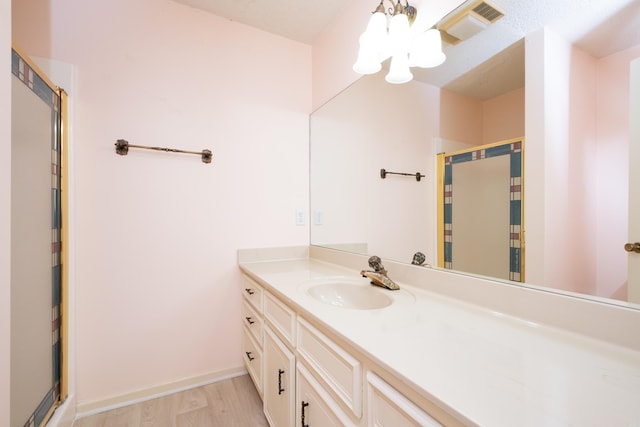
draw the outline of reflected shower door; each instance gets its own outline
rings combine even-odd
[[[448,269],[519,282],[524,280],[523,267],[522,188],[522,162],[523,142],[522,138],[474,147],[470,149],[439,155],[439,266]]]

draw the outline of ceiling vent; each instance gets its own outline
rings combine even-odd
[[[437,28],[441,30],[444,43],[455,44],[472,37],[485,29],[490,25],[504,16],[504,12],[486,0],[477,0],[456,10],[442,19],[437,25]]]

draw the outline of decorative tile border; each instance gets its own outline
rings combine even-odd
[[[453,165],[461,163],[505,155],[510,155],[510,263],[509,280],[522,282],[521,267],[522,243],[521,239],[522,223],[521,225],[522,211],[522,141],[513,141],[513,142],[445,157],[444,164],[444,268],[452,269],[453,227],[452,219],[453,209]]]
[[[51,144],[51,216],[52,290],[51,326],[52,338],[52,363],[53,367],[52,386],[28,420],[26,421],[25,426],[40,426],[51,409],[60,398],[61,358],[60,328],[61,324],[60,312],[61,296],[61,203],[61,178],[60,174],[61,154],[60,132],[61,110],[60,105],[61,99],[58,93],[50,87],[18,53],[12,49],[12,73],[46,104],[51,108],[51,121],[53,129]]]

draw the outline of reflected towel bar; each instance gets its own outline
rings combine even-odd
[[[413,176],[416,178],[416,182],[422,180],[420,179],[425,177],[426,176],[417,172],[415,174],[407,173],[393,172],[387,171],[384,169],[380,169],[380,178],[385,179],[388,174],[398,175],[407,176]]]
[[[211,163],[212,157],[212,152],[209,150],[202,150],[201,152],[191,151],[169,148],[136,145],[130,144],[127,140],[119,139],[115,144],[116,149],[116,153],[122,155],[128,155],[128,148],[138,148],[155,150],[160,151],[180,153],[193,154],[201,155],[202,161],[204,163]]]

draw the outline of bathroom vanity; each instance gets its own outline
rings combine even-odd
[[[243,275],[244,361],[263,400],[265,414],[273,427],[292,426],[324,427],[331,426],[437,426],[441,425],[534,426],[595,426],[640,425],[640,347],[637,311],[596,303],[497,282],[415,266],[385,262],[390,277],[401,287],[394,292],[373,286],[358,273],[367,266],[367,257],[328,249],[303,247],[239,251],[239,262]],[[591,317],[592,331],[581,330],[576,318]],[[636,332],[612,332],[621,321]],[[550,313],[536,314],[532,306],[544,306]],[[477,281],[483,281],[483,293],[477,292]]]

